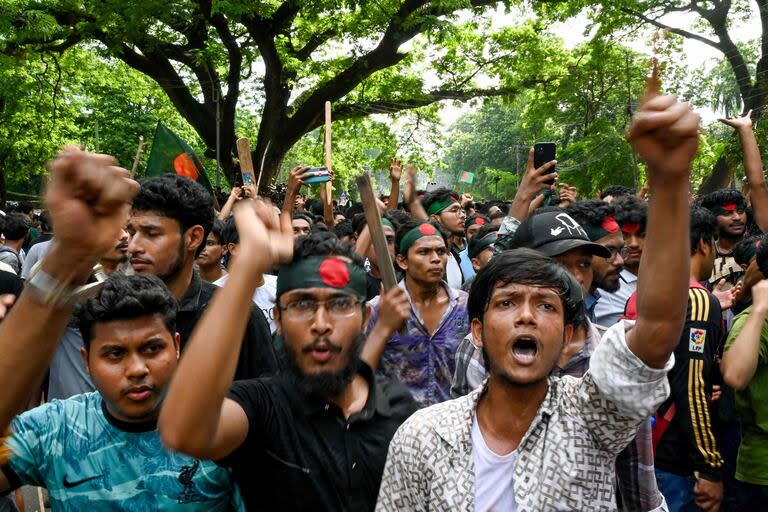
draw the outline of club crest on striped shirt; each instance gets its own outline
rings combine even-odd
[[[701,329],[691,328],[689,338],[689,351],[692,352],[703,353],[704,346],[706,335],[706,331]]]

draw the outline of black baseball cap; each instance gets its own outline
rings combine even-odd
[[[530,216],[519,226],[514,238],[514,247],[524,247],[536,250],[547,256],[553,257],[577,248],[583,247],[591,250],[593,255],[607,258],[611,257],[611,251],[602,245],[590,241],[586,232],[572,217],[563,210],[543,212]]]

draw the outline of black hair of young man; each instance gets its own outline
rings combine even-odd
[[[450,197],[455,198],[457,202],[460,196],[455,190],[449,189],[445,187],[441,187],[428,193],[422,198],[421,202],[425,210],[428,211],[430,206],[434,203],[438,201],[442,201],[447,199]]]
[[[178,307],[178,303],[161,279],[155,276],[139,274],[129,275],[117,272],[111,275],[105,282],[98,296],[81,303],[75,311],[75,319],[82,336],[86,350],[88,350],[93,336],[93,328],[96,324],[122,320],[129,320],[150,315],[160,315],[165,325],[171,334],[175,333],[176,315]]]
[[[141,188],[139,194],[134,198],[132,208],[134,212],[140,211],[156,212],[179,223],[181,234],[194,225],[199,225],[204,229],[203,242],[212,228],[215,214],[210,193],[200,184],[190,179],[174,174],[166,174],[145,178],[139,181]],[[201,242],[194,256],[198,257],[206,244]]]
[[[756,256],[756,250],[754,246],[758,240],[761,240],[761,245],[763,244],[761,236],[744,237],[735,245],[733,250],[732,255],[737,264],[742,265],[749,265],[752,258]]]
[[[562,265],[555,260],[531,249],[521,248],[502,252],[495,256],[477,273],[471,287],[467,303],[468,314],[470,321],[476,318],[482,321],[483,315],[488,307],[492,295],[496,287],[511,284],[518,284],[555,289],[564,301],[564,325],[575,325],[583,321],[582,317],[585,316],[583,294],[580,286]]]
[[[646,229],[647,215],[648,206],[647,202],[634,195],[621,196],[614,200],[612,204],[615,209],[615,218],[618,224],[622,225],[626,223],[636,223],[640,225],[640,234],[644,233]]]
[[[344,220],[334,225],[332,231],[336,236],[340,239],[345,236],[353,236],[354,234],[351,220]]]
[[[400,244],[405,235],[412,229],[423,224],[430,224],[436,228],[436,233],[434,234],[441,236],[446,243],[448,239],[449,235],[443,227],[438,223],[412,219],[411,219],[399,226],[396,232],[395,242],[396,254],[400,254],[403,256],[407,257],[407,253],[400,253]]]
[[[717,221],[712,212],[707,209],[697,206],[692,206],[690,210],[690,248],[692,256],[696,252],[699,240],[701,240],[708,244],[712,244],[717,237],[718,229]]]
[[[15,241],[23,239],[28,233],[30,225],[29,220],[23,213],[16,212],[5,215],[2,228],[2,232],[7,240]]]
[[[609,196],[615,199],[619,197],[632,196],[636,196],[636,191],[628,187],[620,185],[611,185],[603,190],[600,195],[600,200],[604,199]]]
[[[31,203],[23,201],[22,201],[17,204],[15,211],[23,214],[28,215],[34,210],[34,205]]]
[[[711,211],[716,207],[729,204],[735,204],[738,209],[746,210],[746,201],[743,195],[739,190],[733,189],[719,189],[703,196],[698,199],[697,205]]]
[[[348,259],[358,266],[363,267],[364,261],[362,257],[353,250],[355,249],[347,244],[341,243],[337,236],[330,232],[315,232],[296,240],[294,244],[294,251],[293,262],[313,256],[328,256],[332,255],[342,257]]]
[[[306,221],[311,226],[314,222],[314,218],[306,213],[300,212],[294,212],[292,215],[292,219],[302,219]]]
[[[600,226],[606,217],[611,216],[615,216],[616,212],[616,207],[601,200],[592,200],[578,201],[564,210],[583,227],[589,225]]]

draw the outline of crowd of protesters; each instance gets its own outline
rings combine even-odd
[[[573,187],[554,185],[556,161],[535,168],[532,154],[514,199],[480,202],[449,189],[418,191],[416,167],[392,160],[390,194],[376,202],[397,285],[385,291],[383,270],[361,204],[342,205],[306,197],[305,166],[292,169],[285,189],[260,198],[253,186],[234,187],[217,212],[210,193],[195,181],[173,174],[134,181],[107,156],[68,149],[51,161],[43,213],[24,203],[0,217],[0,511],[17,509],[13,491],[26,484],[46,488],[52,510],[307,510],[340,511],[761,510],[768,501],[768,234],[768,194],[750,116],[725,121],[740,134],[748,188],[719,190],[698,198],[690,196],[690,166],[698,146],[699,117],[674,96],[659,96],[652,81],[629,130],[629,141],[647,166],[648,188],[639,193],[623,186],[607,187],[597,199],[579,200]]]

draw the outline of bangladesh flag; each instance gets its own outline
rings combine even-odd
[[[156,176],[172,172],[196,181],[204,186],[208,191],[212,192],[211,184],[201,163],[191,148],[176,134],[158,121],[147,166],[147,176]]]
[[[461,183],[472,184],[474,180],[474,173],[465,171],[461,171],[459,174],[459,179],[457,180]]]

